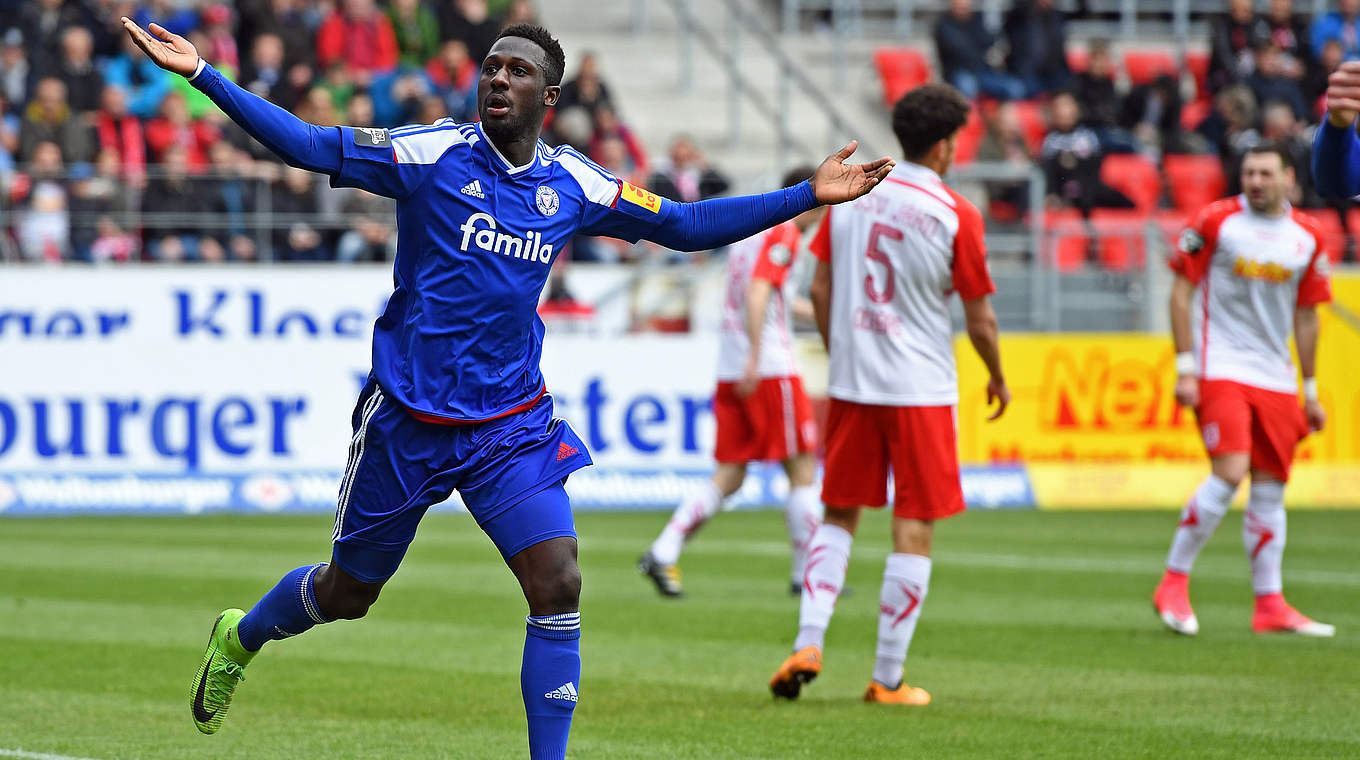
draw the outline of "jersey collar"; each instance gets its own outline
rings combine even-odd
[[[541,159],[545,146],[541,140],[537,143],[533,156],[524,165],[516,166],[504,156],[484,132],[480,123],[476,123],[476,129],[483,142],[493,156],[494,162],[503,170],[512,176],[518,176],[533,168]]]

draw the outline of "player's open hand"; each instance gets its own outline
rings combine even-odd
[[[1190,375],[1180,375],[1177,380],[1174,392],[1175,399],[1183,407],[1194,409],[1199,405],[1200,388],[1198,376]]]
[[[1360,111],[1360,61],[1343,62],[1328,78],[1328,86],[1326,92],[1326,102],[1329,119],[1334,126],[1343,127],[1351,125]]]
[[[988,406],[996,405],[996,410],[986,419],[989,423],[1002,417],[1008,407],[1011,400],[1011,394],[1004,379],[994,377],[989,380],[986,389]]]
[[[121,22],[124,28],[136,43],[159,67],[186,77],[191,76],[197,67],[200,56],[194,45],[184,38],[155,23],[149,25],[149,33],[127,17],[122,17]]]
[[[857,150],[858,142],[854,140],[822,162],[811,180],[811,184],[818,202],[825,205],[841,203],[855,199],[867,193],[888,175],[896,164],[889,158],[882,158],[868,163],[848,165],[843,162]]]
[[[1319,401],[1311,400],[1305,403],[1304,408],[1305,417],[1311,433],[1316,433],[1320,432],[1324,429],[1326,421],[1326,414]]]

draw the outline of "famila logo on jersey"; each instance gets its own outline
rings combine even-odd
[[[469,251],[469,242],[473,243],[477,248],[490,253],[498,253],[519,259],[549,264],[552,260],[553,246],[544,244],[541,232],[530,230],[523,239],[498,230],[498,222],[491,216],[481,212],[472,214],[459,228],[463,234],[460,248],[465,251]],[[485,223],[485,228],[478,228],[478,222]]]

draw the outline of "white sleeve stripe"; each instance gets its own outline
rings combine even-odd
[[[550,160],[558,163],[564,167],[581,188],[588,200],[599,205],[612,206],[618,196],[620,187],[617,181],[608,179],[599,171],[588,165],[583,160],[569,152],[564,152],[560,155],[550,156]]]
[[[397,163],[426,165],[435,163],[447,150],[455,145],[468,142],[463,134],[455,129],[443,129],[409,135],[398,135],[391,138]]]

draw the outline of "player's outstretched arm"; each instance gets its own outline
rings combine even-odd
[[[1360,138],[1356,134],[1355,121],[1360,108],[1360,62],[1346,62],[1330,75],[1326,93],[1328,112],[1314,138],[1312,157],[1312,169],[1319,194],[1328,198],[1349,198],[1360,194]]]
[[[858,145],[853,140],[841,150],[826,159],[809,181],[765,194],[713,199],[691,203],[664,202],[658,224],[642,237],[678,251],[699,251],[728,245],[788,220],[819,205],[835,204],[853,200],[869,192],[886,177],[895,165],[889,157],[854,165],[844,163]]]
[[[224,113],[254,138],[290,165],[331,175],[340,171],[341,155],[340,129],[307,124],[286,111],[229,81],[201,59],[192,43],[154,23],[146,31],[128,18],[122,17],[123,27],[142,50],[160,67],[188,78],[195,87],[206,94]]]

